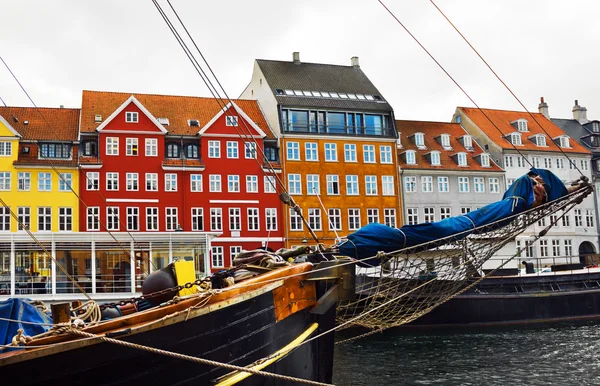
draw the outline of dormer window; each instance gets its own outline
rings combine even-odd
[[[463,145],[466,149],[471,150],[473,149],[472,138],[470,135],[463,135],[462,138]]]
[[[483,167],[490,167],[490,158],[489,154],[485,153],[482,153],[480,156],[480,165]]]
[[[196,144],[187,144],[185,148],[185,157],[189,159],[198,159],[199,157],[199,146]]]
[[[405,152],[406,162],[407,164],[411,165],[415,165],[416,163],[416,152],[413,150],[409,150]]]
[[[450,135],[448,134],[441,134],[440,138],[441,144],[444,149],[449,149],[451,148],[450,141]]]
[[[600,123],[598,122],[593,122],[592,125],[592,131],[595,133],[599,133],[600,131]]]
[[[424,140],[424,134],[422,133],[415,133],[414,137],[415,145],[419,148],[423,148],[425,147]]]
[[[84,156],[96,156],[98,152],[97,149],[97,142],[94,140],[88,140],[90,141],[85,141],[83,144],[83,150]]]
[[[467,166],[467,154],[463,152],[459,152],[461,153],[457,153],[457,162],[459,166]]]
[[[238,117],[236,116],[226,116],[226,126],[238,126]]]
[[[544,135],[539,134],[535,136],[532,139],[535,144],[540,147],[547,147],[546,138]]]
[[[180,149],[178,144],[172,143],[168,143],[167,146],[167,158],[179,158],[180,156]]]
[[[598,137],[599,136],[593,135],[595,136],[591,136],[590,140],[593,147],[597,147],[600,146],[600,141]]]
[[[126,112],[125,115],[125,119],[127,123],[138,123],[138,112]]]
[[[519,146],[523,145],[522,144],[521,135],[520,133],[511,133],[506,136],[506,139],[514,145]]]
[[[512,126],[516,128],[519,132],[527,132],[528,130],[528,124],[527,120],[523,119],[519,119],[511,123]]]
[[[439,166],[441,165],[440,156],[440,152],[436,151],[432,151],[430,154],[430,159],[431,165],[435,166]]]
[[[563,137],[559,137],[559,146],[562,148],[570,148],[570,138],[567,136],[561,136]]]

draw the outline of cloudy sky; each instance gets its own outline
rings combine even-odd
[[[291,60],[293,51],[299,51],[301,61],[349,65],[351,56],[358,56],[363,70],[393,107],[398,119],[449,121],[456,106],[474,106],[467,98],[387,12],[378,0],[305,0],[301,1],[249,0],[212,1],[170,0],[230,97],[238,97],[250,80],[254,59]],[[110,91],[180,95],[210,96],[209,92],[164,22],[151,0],[0,0],[0,55],[13,71],[36,105],[47,107],[80,107],[82,89]],[[588,109],[588,118],[600,117],[599,56],[600,31],[595,22],[600,14],[600,2],[593,0],[434,0],[531,112],[536,111],[541,96],[549,103],[551,117],[570,118],[575,98]],[[382,0],[471,96],[479,107],[518,110],[522,108],[428,0]],[[8,106],[32,106],[30,101],[0,62],[0,96]],[[167,0],[159,0],[160,4],[168,8]]]

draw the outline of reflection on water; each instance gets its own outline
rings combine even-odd
[[[336,345],[334,369],[334,384],[339,385],[600,385],[600,323],[587,323],[575,325],[556,325],[540,327],[519,327],[499,329],[455,330],[421,332],[402,330],[385,331],[353,342]],[[339,332],[338,340],[352,336],[349,332]]]

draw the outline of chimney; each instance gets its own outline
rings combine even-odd
[[[299,52],[293,52],[293,62],[294,64],[298,64],[302,63],[300,61],[300,56]]]
[[[359,62],[359,58],[357,56],[353,56],[351,59],[351,64],[353,68],[360,68]]]
[[[544,100],[544,97],[541,97],[540,103],[538,107],[539,113],[543,115],[547,118],[550,119],[548,105]]]
[[[587,109],[584,107],[578,105],[578,100],[575,100],[575,105],[572,110],[573,114],[573,119],[577,120],[580,124],[584,124],[590,121],[587,118]]]

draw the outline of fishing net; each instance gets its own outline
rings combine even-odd
[[[353,300],[340,302],[337,309],[338,327],[343,328],[356,325],[376,330],[381,330],[406,324],[420,317],[439,305],[470,288],[484,278],[505,265],[521,252],[527,245],[521,248],[517,253],[489,272],[483,275],[483,264],[499,250],[529,226],[550,215],[555,214],[549,226],[533,238],[532,243],[542,236],[570,210],[592,192],[593,188],[586,184],[581,188],[563,197],[480,228],[476,228],[476,232],[460,233],[424,244],[414,246],[390,253],[380,253],[381,265],[370,268],[357,267],[356,286],[356,296]]]

